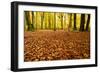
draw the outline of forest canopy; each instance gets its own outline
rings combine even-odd
[[[54,31],[58,30],[73,31],[90,31],[90,14],[73,13],[58,12],[46,12],[34,11],[36,12],[32,11],[25,11],[24,14],[24,29],[25,31],[29,31],[44,30],[54,30]]]

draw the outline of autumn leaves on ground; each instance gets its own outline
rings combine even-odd
[[[89,59],[90,57],[90,32],[69,32],[61,30],[54,31],[52,30],[40,30],[33,32],[29,31],[25,32],[24,41],[24,49],[25,47],[24,54],[24,61],[28,62],[31,61],[41,61],[56,60],[62,60],[77,59]]]

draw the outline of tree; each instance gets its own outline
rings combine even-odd
[[[70,31],[70,29],[72,26],[72,13],[70,13],[69,16],[69,20],[68,31]]]
[[[32,20],[30,27],[31,25],[31,31],[34,31],[34,12],[32,10],[31,15],[32,16],[31,19],[32,19],[31,22]]]
[[[54,13],[54,31],[56,31],[56,13]]]
[[[47,29],[47,23],[46,19],[48,19],[46,17],[47,15],[45,11],[44,13],[44,21],[45,29]]]
[[[44,13],[45,12],[41,13],[41,29],[43,29],[43,25],[44,17]]]
[[[77,30],[76,23],[76,13],[74,13],[74,30]]]
[[[26,20],[28,27],[28,29],[26,30],[30,31],[31,29],[31,24],[29,16],[30,17],[28,10],[27,12],[26,10],[25,15]]]
[[[61,13],[61,29],[63,29],[63,13]]]
[[[86,31],[90,30],[89,29],[90,19],[90,14],[88,14],[88,16],[86,26]]]
[[[24,12],[24,30],[27,31],[28,29],[27,30],[28,25],[26,16],[26,12]]]
[[[80,31],[84,31],[84,27],[85,21],[85,14],[81,14],[81,20],[80,27]]]
[[[48,20],[49,30],[51,28],[50,17],[50,12],[48,15]]]
[[[65,30],[67,25],[66,20],[66,13],[64,13],[64,28]]]
[[[35,23],[36,28],[35,28],[37,31],[37,11],[35,17],[35,22],[36,24]]]

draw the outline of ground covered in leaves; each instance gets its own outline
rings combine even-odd
[[[39,30],[41,31],[29,32],[30,31],[25,32],[24,37],[24,60],[25,62],[34,61],[40,61],[55,60],[65,60],[69,59],[67,60],[72,59],[86,59],[90,58],[90,32],[69,32],[61,30],[57,31],[47,30]]]

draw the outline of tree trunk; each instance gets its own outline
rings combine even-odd
[[[51,26],[50,19],[50,12],[48,15],[48,21],[49,29],[51,29],[50,26],[51,28],[50,24]]]
[[[72,13],[70,13],[69,16],[70,16],[68,28],[68,30],[69,32],[72,26]]]
[[[61,29],[63,29],[63,16],[61,12]]]
[[[44,11],[41,16],[41,29],[43,29],[43,25],[44,15]]]
[[[74,13],[74,30],[77,30],[76,23],[76,13]]]
[[[80,31],[84,31],[84,27],[85,21],[85,14],[81,14],[81,20],[80,27]]]
[[[66,13],[64,16],[64,31],[66,28]]]
[[[89,29],[90,19],[90,14],[88,14],[88,16],[86,26],[86,31],[90,30]]]
[[[28,27],[28,31],[30,31],[31,27],[30,29],[30,23],[31,25],[29,18],[29,12],[25,12],[25,15]]]
[[[36,31],[37,29],[37,13],[36,11],[35,21],[36,25],[35,24],[36,27]]]
[[[45,26],[45,30],[47,28],[46,23],[46,11],[44,14],[45,21],[43,22],[45,22],[44,24]]]
[[[31,12],[32,16],[32,23],[31,26],[33,32],[34,30],[34,12],[33,11]]]
[[[56,31],[56,13],[54,13],[54,31]]]

